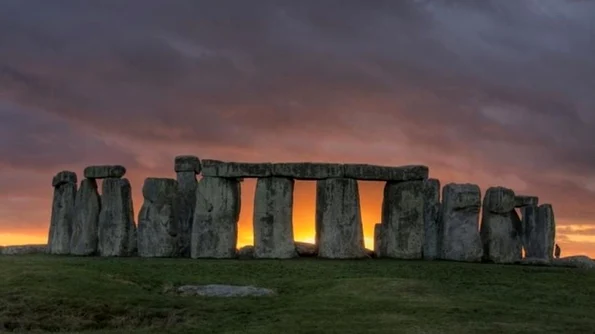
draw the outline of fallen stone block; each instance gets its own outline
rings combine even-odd
[[[94,179],[117,178],[121,178],[125,175],[126,171],[126,167],[119,165],[99,165],[95,166],[89,166],[84,169],[84,174],[85,178]]]
[[[364,247],[364,240],[359,195],[357,181],[352,179],[340,178],[332,178],[317,181],[316,200],[316,241],[318,248],[318,256],[322,258],[346,259],[353,258],[363,258],[367,257]]]
[[[74,213],[75,213],[75,200],[77,191],[76,174],[72,172],[64,171],[57,174],[54,178],[53,184],[55,184],[53,198],[47,249],[49,254],[64,255],[70,254],[70,243],[72,234]]]
[[[250,178],[267,177],[271,176],[272,164],[268,163],[256,163],[234,162],[226,162],[215,160],[202,160],[202,175],[206,177],[237,178]]]
[[[254,246],[250,245],[246,245],[237,250],[237,254],[239,259],[253,259],[254,257]]]
[[[398,167],[383,166],[364,164],[344,164],[344,177],[361,180],[378,181],[403,181],[422,180],[428,178],[429,170],[427,166],[419,165],[400,166]]]
[[[595,269],[595,261],[587,256],[582,255],[573,256],[565,257],[557,259],[552,259],[551,263],[555,266],[562,267],[566,267],[584,269]]]
[[[318,248],[315,244],[303,242],[295,242],[295,249],[299,257],[316,257],[318,254]]]
[[[142,257],[178,257],[180,253],[178,221],[176,214],[175,201],[178,190],[178,183],[175,179],[161,178],[147,178],[144,183],[142,190],[144,201],[139,213],[137,235],[138,251],[138,255]]]
[[[523,265],[542,266],[549,266],[551,265],[551,261],[547,259],[535,258],[524,258],[519,261],[519,264]]]
[[[422,255],[424,240],[424,181],[406,181],[404,182],[387,182],[384,189],[384,195],[382,205],[382,225],[384,226],[382,240],[383,249],[380,255],[384,257],[403,259],[421,259]]]
[[[439,238],[439,248],[441,252],[441,259],[447,260],[467,262],[477,262],[481,261],[483,254],[483,250],[482,243],[479,232],[479,214],[481,203],[481,193],[478,185],[468,184],[459,184],[451,183],[444,186],[442,190],[442,199]]]
[[[97,254],[98,240],[98,224],[101,207],[101,200],[97,188],[97,182],[93,179],[84,179],[76,195],[74,211],[73,226],[73,230],[70,243],[71,245],[70,253],[73,255],[86,256]]]
[[[431,260],[438,258],[440,253],[438,246],[439,225],[440,197],[440,181],[436,179],[429,179],[424,181],[424,234],[423,257],[424,259]]]
[[[240,183],[236,180],[232,178],[208,177],[203,177],[198,184],[196,192],[196,205],[192,227],[191,246],[191,258],[236,258],[236,250],[238,226],[238,222],[240,211]]]
[[[515,195],[513,190],[502,187],[491,187],[486,192],[483,203],[482,220],[480,233],[483,245],[483,256],[486,261],[497,263],[514,263],[520,261],[522,257],[522,223],[515,210]]]
[[[47,253],[47,244],[30,244],[28,245],[24,245],[4,246],[0,246],[0,255],[26,255],[39,254],[43,254]]]
[[[316,163],[304,162],[302,163],[276,163],[272,164],[272,175],[278,177],[284,177],[302,180],[321,180],[331,178],[342,178],[344,174],[344,169],[342,164],[330,163]]]
[[[202,169],[201,161],[198,157],[189,155],[182,155],[180,156],[176,156],[174,162],[174,168],[175,172],[193,172],[196,174],[200,174]]]
[[[257,182],[255,194],[253,217],[254,243],[254,258],[272,258],[283,259],[296,257],[297,255],[293,238],[293,199],[294,179],[274,177],[259,178]]]
[[[538,197],[532,196],[528,196],[519,195],[515,196],[515,208],[519,208],[527,206],[537,206],[538,204]]]

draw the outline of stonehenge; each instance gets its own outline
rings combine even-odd
[[[120,165],[87,166],[83,171],[84,178],[77,189],[77,174],[70,171],[60,171],[53,178],[54,195],[48,236],[47,253],[61,255],[95,256],[185,257],[195,259],[225,259],[244,258],[267,259],[289,259],[297,257],[315,257],[329,259],[387,258],[413,260],[440,260],[470,262],[518,263],[534,261],[550,261],[554,255],[555,227],[554,213],[551,204],[540,204],[537,196],[518,195],[511,189],[500,187],[487,188],[483,201],[479,186],[472,184],[450,183],[441,187],[440,180],[429,177],[429,167],[421,165],[389,166],[312,162],[287,162],[277,163],[229,162],[199,158],[191,155],[179,155],[173,161],[174,178],[146,178],[142,187],[142,203],[135,223],[131,183],[125,178],[126,168]],[[295,242],[293,228],[294,186],[296,180],[316,181],[315,243]],[[374,225],[374,252],[365,248],[361,206],[358,182],[383,182],[384,188],[380,222]],[[241,205],[242,181],[248,177],[256,180],[252,219],[254,244],[238,249],[238,227]]]

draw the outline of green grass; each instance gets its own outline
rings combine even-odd
[[[78,258],[35,255],[29,256],[0,257],[0,331],[49,331],[109,333],[419,333],[591,333],[595,326],[595,273],[576,269],[510,266],[440,262],[378,260],[338,261],[307,259],[283,261],[254,260],[250,261],[228,260]],[[232,298],[182,297],[166,291],[177,285],[211,283],[254,285],[276,289],[276,297]]]

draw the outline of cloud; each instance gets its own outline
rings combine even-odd
[[[187,153],[229,160],[306,160],[366,162],[390,164],[427,163],[433,174],[447,181],[474,182],[487,186],[497,182],[552,202],[564,220],[595,216],[589,206],[595,199],[591,178],[595,165],[595,96],[590,92],[595,83],[595,68],[592,17],[595,5],[592,1],[529,0],[525,1],[408,0],[398,1],[261,1],[257,4],[237,1],[219,1],[216,6],[207,2],[146,0],[87,2],[4,1],[0,15],[0,116],[3,120],[0,149],[3,163],[12,167],[57,169],[61,163],[81,166],[92,161],[123,160],[135,173],[169,173],[172,155]]]

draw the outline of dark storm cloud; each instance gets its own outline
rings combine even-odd
[[[222,147],[287,157],[293,155],[322,159],[362,160],[390,163],[411,157],[440,170],[484,171],[492,175],[516,174],[528,184],[527,189],[548,191],[563,183],[564,193],[579,193],[594,201],[593,192],[584,186],[595,167],[595,96],[590,92],[595,85],[594,2],[550,0],[434,1],[427,0],[391,1],[140,1],[3,1],[0,7],[0,100],[28,112],[51,115],[65,122],[55,126],[68,138],[67,124],[87,126],[106,136],[119,136],[148,145],[185,143],[213,153]],[[33,153],[44,147],[28,138],[23,149],[4,145],[1,159],[33,164]],[[14,129],[36,127],[24,112],[4,126]],[[19,139],[15,130],[4,133],[4,142]],[[533,174],[555,175],[545,182]],[[116,153],[106,151],[99,156],[109,157]],[[75,146],[68,151],[80,155]]]

